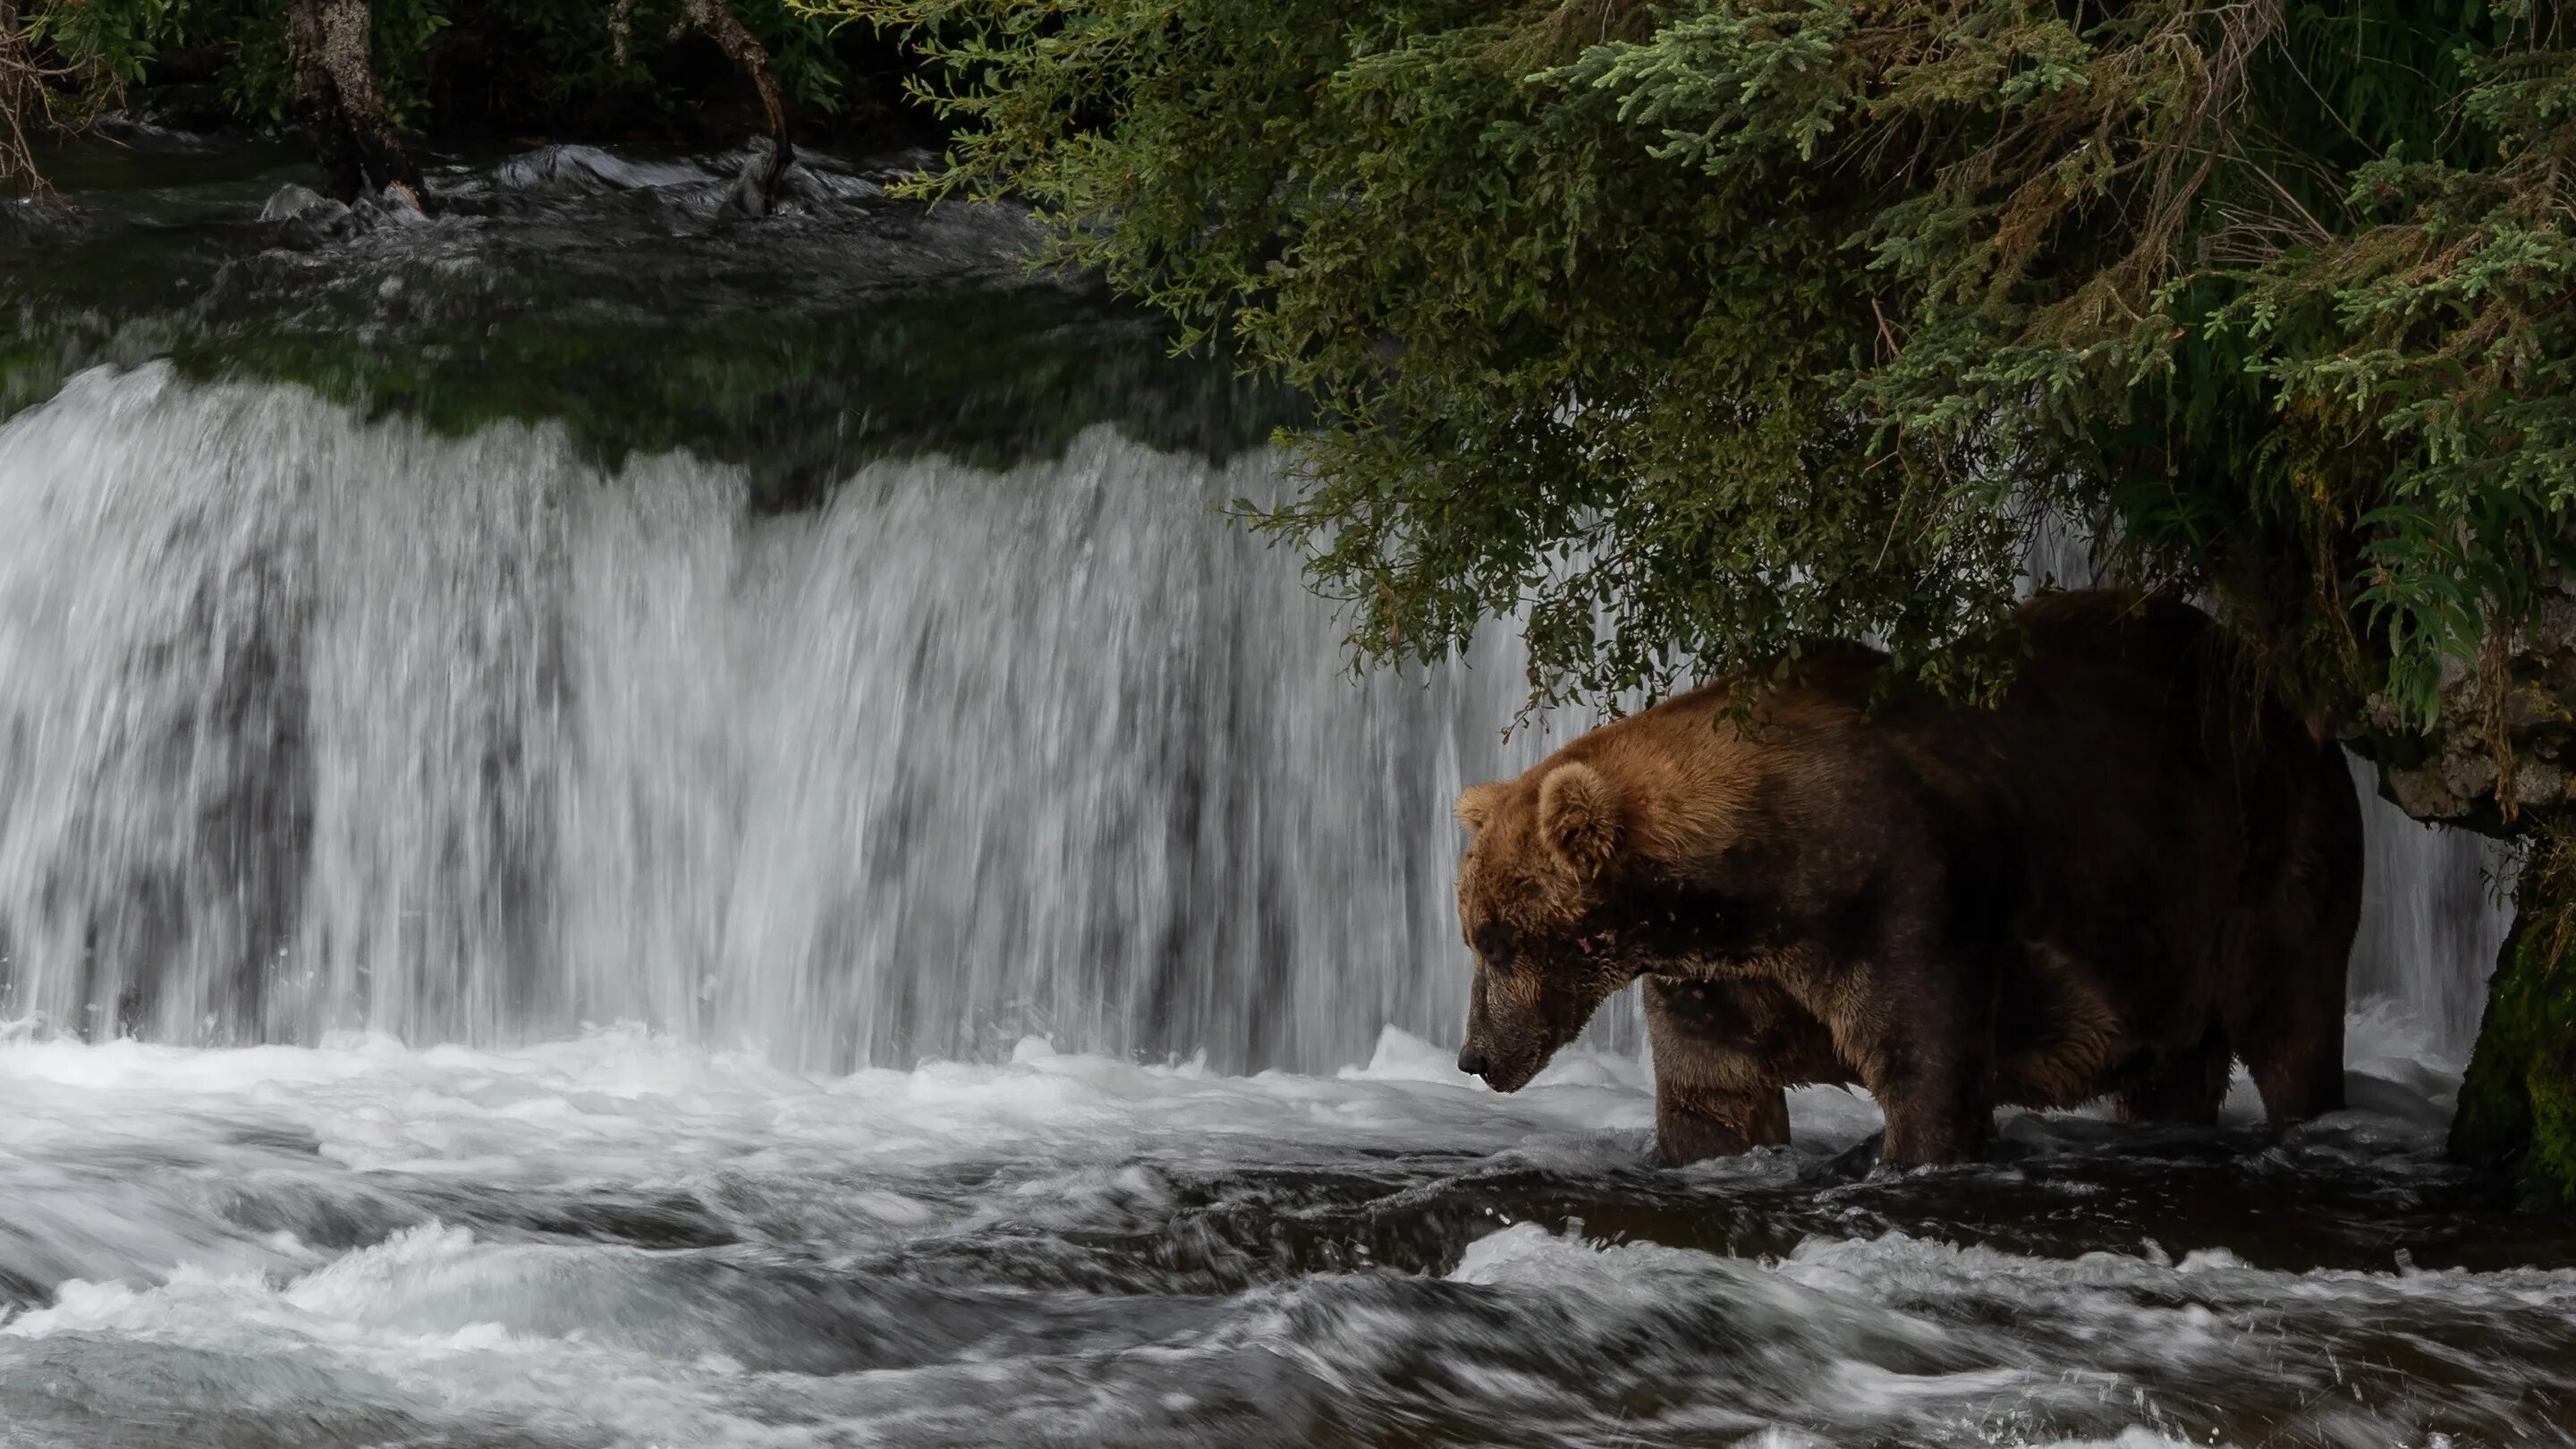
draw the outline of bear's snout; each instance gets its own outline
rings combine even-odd
[[[1507,1050],[1499,1054],[1476,1049],[1461,1054],[1461,1068],[1482,1079],[1489,1088],[1498,1093],[1516,1093],[1536,1076],[1552,1054],[1552,1050]]]
[[[1498,1011],[1495,979],[1490,971],[1479,969],[1471,999],[1465,1042],[1457,1060],[1460,1072],[1480,1078],[1493,1090],[1506,1093],[1518,1090],[1543,1067],[1554,1049],[1573,1034],[1556,1032],[1544,1014],[1511,999],[1507,991],[1499,998],[1505,1010]]]

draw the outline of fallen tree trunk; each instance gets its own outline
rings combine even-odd
[[[289,17],[289,54],[298,118],[311,135],[328,194],[348,203],[368,191],[380,191],[418,211],[427,209],[427,192],[417,168],[389,117],[374,72],[371,54],[371,0],[293,0]]]

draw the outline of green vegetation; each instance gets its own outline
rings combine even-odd
[[[2102,528],[2130,578],[2216,590],[2302,700],[2347,719],[2378,689],[2426,724],[2442,658],[2476,659],[2492,626],[2521,620],[2565,550],[2570,454],[2567,180],[2576,93],[2552,6],[2527,4],[1709,0],[1664,4],[1441,0],[1359,11],[1320,0],[834,0],[925,48],[925,91],[960,127],[939,193],[1026,193],[1047,210],[1063,254],[1247,352],[1318,398],[1333,422],[1303,445],[1314,486],[1267,524],[1313,543],[1315,581],[1359,606],[1358,643],[1376,654],[1438,656],[1489,615],[1529,606],[1543,697],[1597,696],[1778,658],[1817,638],[1878,633],[1911,668],[1948,672],[1956,642],[2001,620],[2031,508],[2052,503]]]
[[[892,48],[778,0],[0,0],[0,192],[44,188],[36,154],[47,133],[76,127],[143,92],[186,91],[188,111],[265,126],[298,125],[330,173],[344,159],[364,162],[369,185],[383,184],[371,149],[421,131],[462,140],[520,139],[569,129],[590,137],[670,138],[786,131],[789,114],[802,129],[882,130],[898,121]],[[347,176],[330,174],[333,189],[348,195]]]
[[[557,120],[630,91],[649,94],[660,79],[650,65],[660,44],[688,34],[687,0],[521,0],[504,6],[475,0],[375,0],[369,11],[382,86],[397,117],[425,123],[440,104],[466,106],[495,115]],[[23,34],[55,57],[58,68],[84,82],[80,94],[90,101],[113,100],[116,86],[141,83],[154,63],[176,59],[210,67],[225,97],[243,118],[285,121],[295,99],[285,33],[292,0],[18,0]],[[775,0],[743,0],[733,8],[776,56],[783,87],[800,108],[826,113],[844,100],[851,77],[826,22],[792,13]],[[471,89],[515,87],[519,93],[478,99]]]

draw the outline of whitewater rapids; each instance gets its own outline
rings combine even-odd
[[[1840,1159],[1877,1125],[1867,1100],[1820,1088],[1794,1097],[1795,1148],[1670,1174],[1652,1164],[1650,1079],[1632,1058],[1581,1054],[1510,1099],[1460,1083],[1433,1046],[1390,1030],[1370,1063],[1330,1076],[1230,1076],[1021,1045],[1009,1062],[811,1076],[626,1030],[500,1052],[352,1037],[314,1049],[24,1043],[0,1049],[0,1296],[0,1443],[15,1446],[1117,1444],[2443,1444],[2562,1442],[2576,1396],[2576,1271],[2422,1263],[2371,1241],[2443,1199],[2437,1129],[2454,1079],[2387,1011],[2355,1018],[2356,1109],[2266,1147],[2241,1082],[2227,1131],[2124,1133],[2086,1116],[2008,1116],[1997,1164],[1887,1178]]]

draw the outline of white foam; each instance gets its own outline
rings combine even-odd
[[[627,1026],[517,1049],[407,1048],[385,1036],[343,1036],[320,1048],[193,1049],[135,1043],[24,1042],[0,1047],[0,1085],[14,1105],[0,1120],[0,1143],[21,1149],[113,1131],[143,1139],[186,1140],[207,1119],[285,1120],[311,1133],[323,1155],[351,1167],[429,1171],[444,1163],[624,1164],[728,1155],[748,1139],[775,1151],[820,1144],[871,1162],[992,1155],[1036,1142],[1123,1141],[1143,1135],[1341,1146],[1377,1142],[1495,1152],[1537,1136],[1608,1135],[1629,1152],[1653,1125],[1651,1069],[1634,1057],[1568,1051],[1527,1090],[1503,1097],[1455,1071],[1450,1050],[1388,1027],[1367,1064],[1328,1077],[1211,1075],[1201,1064],[1142,1064],[1022,1042],[1006,1064],[930,1063],[911,1071],[871,1069],[836,1078],[782,1070],[756,1052],[711,1051]],[[2457,1082],[2452,1065],[2420,1050],[2408,1021],[2376,1006],[2353,1017],[2350,1076],[2372,1096],[2363,1118],[2413,1124],[2446,1113]],[[1837,1150],[1877,1129],[1880,1115],[1864,1094],[1810,1087],[1791,1093],[1792,1131],[1802,1143]]]
[[[1435,1070],[1446,1050],[1396,1032],[1337,1076],[1227,1075],[1022,1045],[1008,1061],[819,1077],[625,1028],[515,1049],[407,1048],[381,1037],[235,1051],[37,1042],[0,1048],[0,1192],[14,1236],[0,1238],[0,1265],[51,1290],[0,1329],[0,1408],[71,1372],[107,1415],[154,1413],[151,1387],[201,1361],[237,1377],[196,1391],[220,1398],[291,1373],[296,1399],[439,1423],[529,1423],[573,1442],[994,1442],[1015,1437],[1187,1443],[1191,1419],[1294,1363],[1299,1380],[1388,1395],[1412,1352],[1451,1364],[1457,1391],[1569,1439],[1608,1439],[1618,1420],[1576,1388],[1651,1341],[1697,1385],[1635,1427],[1645,1441],[1792,1443],[1892,1436],[1910,1442],[2156,1446],[2171,1440],[2173,1395],[2236,1383],[2253,1332],[2268,1372],[2308,1394],[2354,1331],[2437,1339],[2467,1323],[2576,1323],[2576,1273],[2272,1272],[2207,1247],[2054,1260],[1893,1235],[1811,1238],[1776,1264],[1506,1225],[1466,1246],[1445,1287],[1504,1300],[1506,1329],[1330,1274],[1221,1299],[1094,1299],[1000,1280],[919,1317],[883,1275],[924,1252],[1159,1236],[1186,1220],[1197,1184],[1237,1172],[1363,1173],[1429,1154],[1465,1172],[1626,1173],[1650,1164],[1651,1074],[1633,1059],[1582,1055],[1509,1097]],[[767,1245],[754,1256],[485,1235],[443,1214],[596,1202],[640,1212],[667,1198],[734,1214]],[[1792,1099],[1800,1156],[1835,1149],[1875,1119],[1864,1098],[1811,1090]],[[1780,1180],[1792,1157],[1761,1153],[1681,1177],[1715,1193]],[[2357,1073],[2387,1070],[2404,1029],[2367,1014],[2355,1024]],[[765,1279],[782,1250],[845,1267]],[[285,1227],[235,1203],[322,1207]]]

